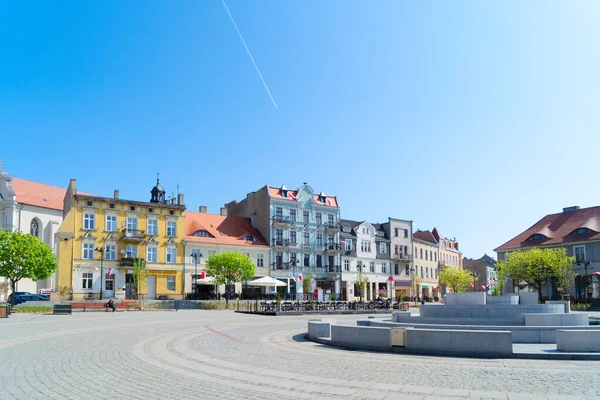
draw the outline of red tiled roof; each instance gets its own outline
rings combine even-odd
[[[433,235],[431,231],[427,230],[428,231],[422,231],[413,233],[413,237],[418,239],[436,244],[438,244],[438,243]]]
[[[495,251],[500,251],[537,246],[544,246],[559,245],[564,243],[585,241],[592,240],[600,240],[600,206],[596,206],[572,211],[547,215],[532,226],[512,239],[495,249]],[[580,228],[585,228],[590,229],[592,233],[581,235],[572,235],[573,232]],[[540,240],[528,240],[533,234],[539,234],[543,235],[548,239]]]
[[[282,196],[280,188],[269,187],[269,193],[270,197],[274,198],[285,199],[294,201],[297,194],[297,190],[293,190],[289,189],[287,191],[287,197]],[[315,194],[313,197],[315,201],[319,204],[324,206],[339,207],[337,199],[335,196],[325,196],[325,202],[321,202],[319,194]]]
[[[260,234],[251,224],[248,218],[228,216],[221,215],[187,211],[185,215],[186,223],[186,240],[192,242],[222,244],[248,246],[268,246]],[[214,237],[209,237],[193,236],[193,234],[200,230],[205,230]],[[252,242],[243,239],[248,235],[251,235],[257,240]]]
[[[16,197],[17,202],[40,207],[57,210],[63,210],[63,203],[66,190],[67,189],[17,178],[12,178],[12,184]]]

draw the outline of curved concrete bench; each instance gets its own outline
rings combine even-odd
[[[556,342],[558,351],[571,352],[600,352],[600,330],[581,330],[577,329],[573,330],[562,330],[560,329],[556,331]]]
[[[525,322],[525,326],[589,326],[589,315],[585,313],[559,313],[553,314],[524,314]]]

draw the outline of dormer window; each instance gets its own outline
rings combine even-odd
[[[192,236],[202,237],[213,238],[215,237],[205,230],[199,230],[195,232],[194,232]]]
[[[539,241],[548,239],[545,235],[539,234],[535,234],[531,236],[530,235],[529,241]]]
[[[288,196],[288,191],[286,190],[281,190],[281,196],[285,198],[289,197]]]
[[[254,242],[255,240],[255,239],[252,235],[248,235],[244,237],[244,240],[247,241]]]
[[[576,236],[589,234],[593,232],[590,229],[586,228],[580,228],[572,232],[572,235]]]
[[[320,196],[320,201],[323,203],[327,202],[326,201],[326,197],[324,196]]]

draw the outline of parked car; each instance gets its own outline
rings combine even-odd
[[[27,295],[31,295],[31,293],[29,292],[22,292],[16,291],[18,292],[11,293],[8,297],[7,302],[11,302],[13,297],[16,296]]]
[[[50,300],[46,297],[41,295],[33,294],[27,294],[23,295],[17,295],[16,294],[14,303],[15,305],[27,302],[28,301],[48,301]]]

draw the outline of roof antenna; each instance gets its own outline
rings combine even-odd
[[[177,191],[177,195],[179,195],[180,191],[179,184],[178,182],[176,186]]]
[[[157,174],[157,186],[159,183],[159,173],[157,172],[156,176]]]

